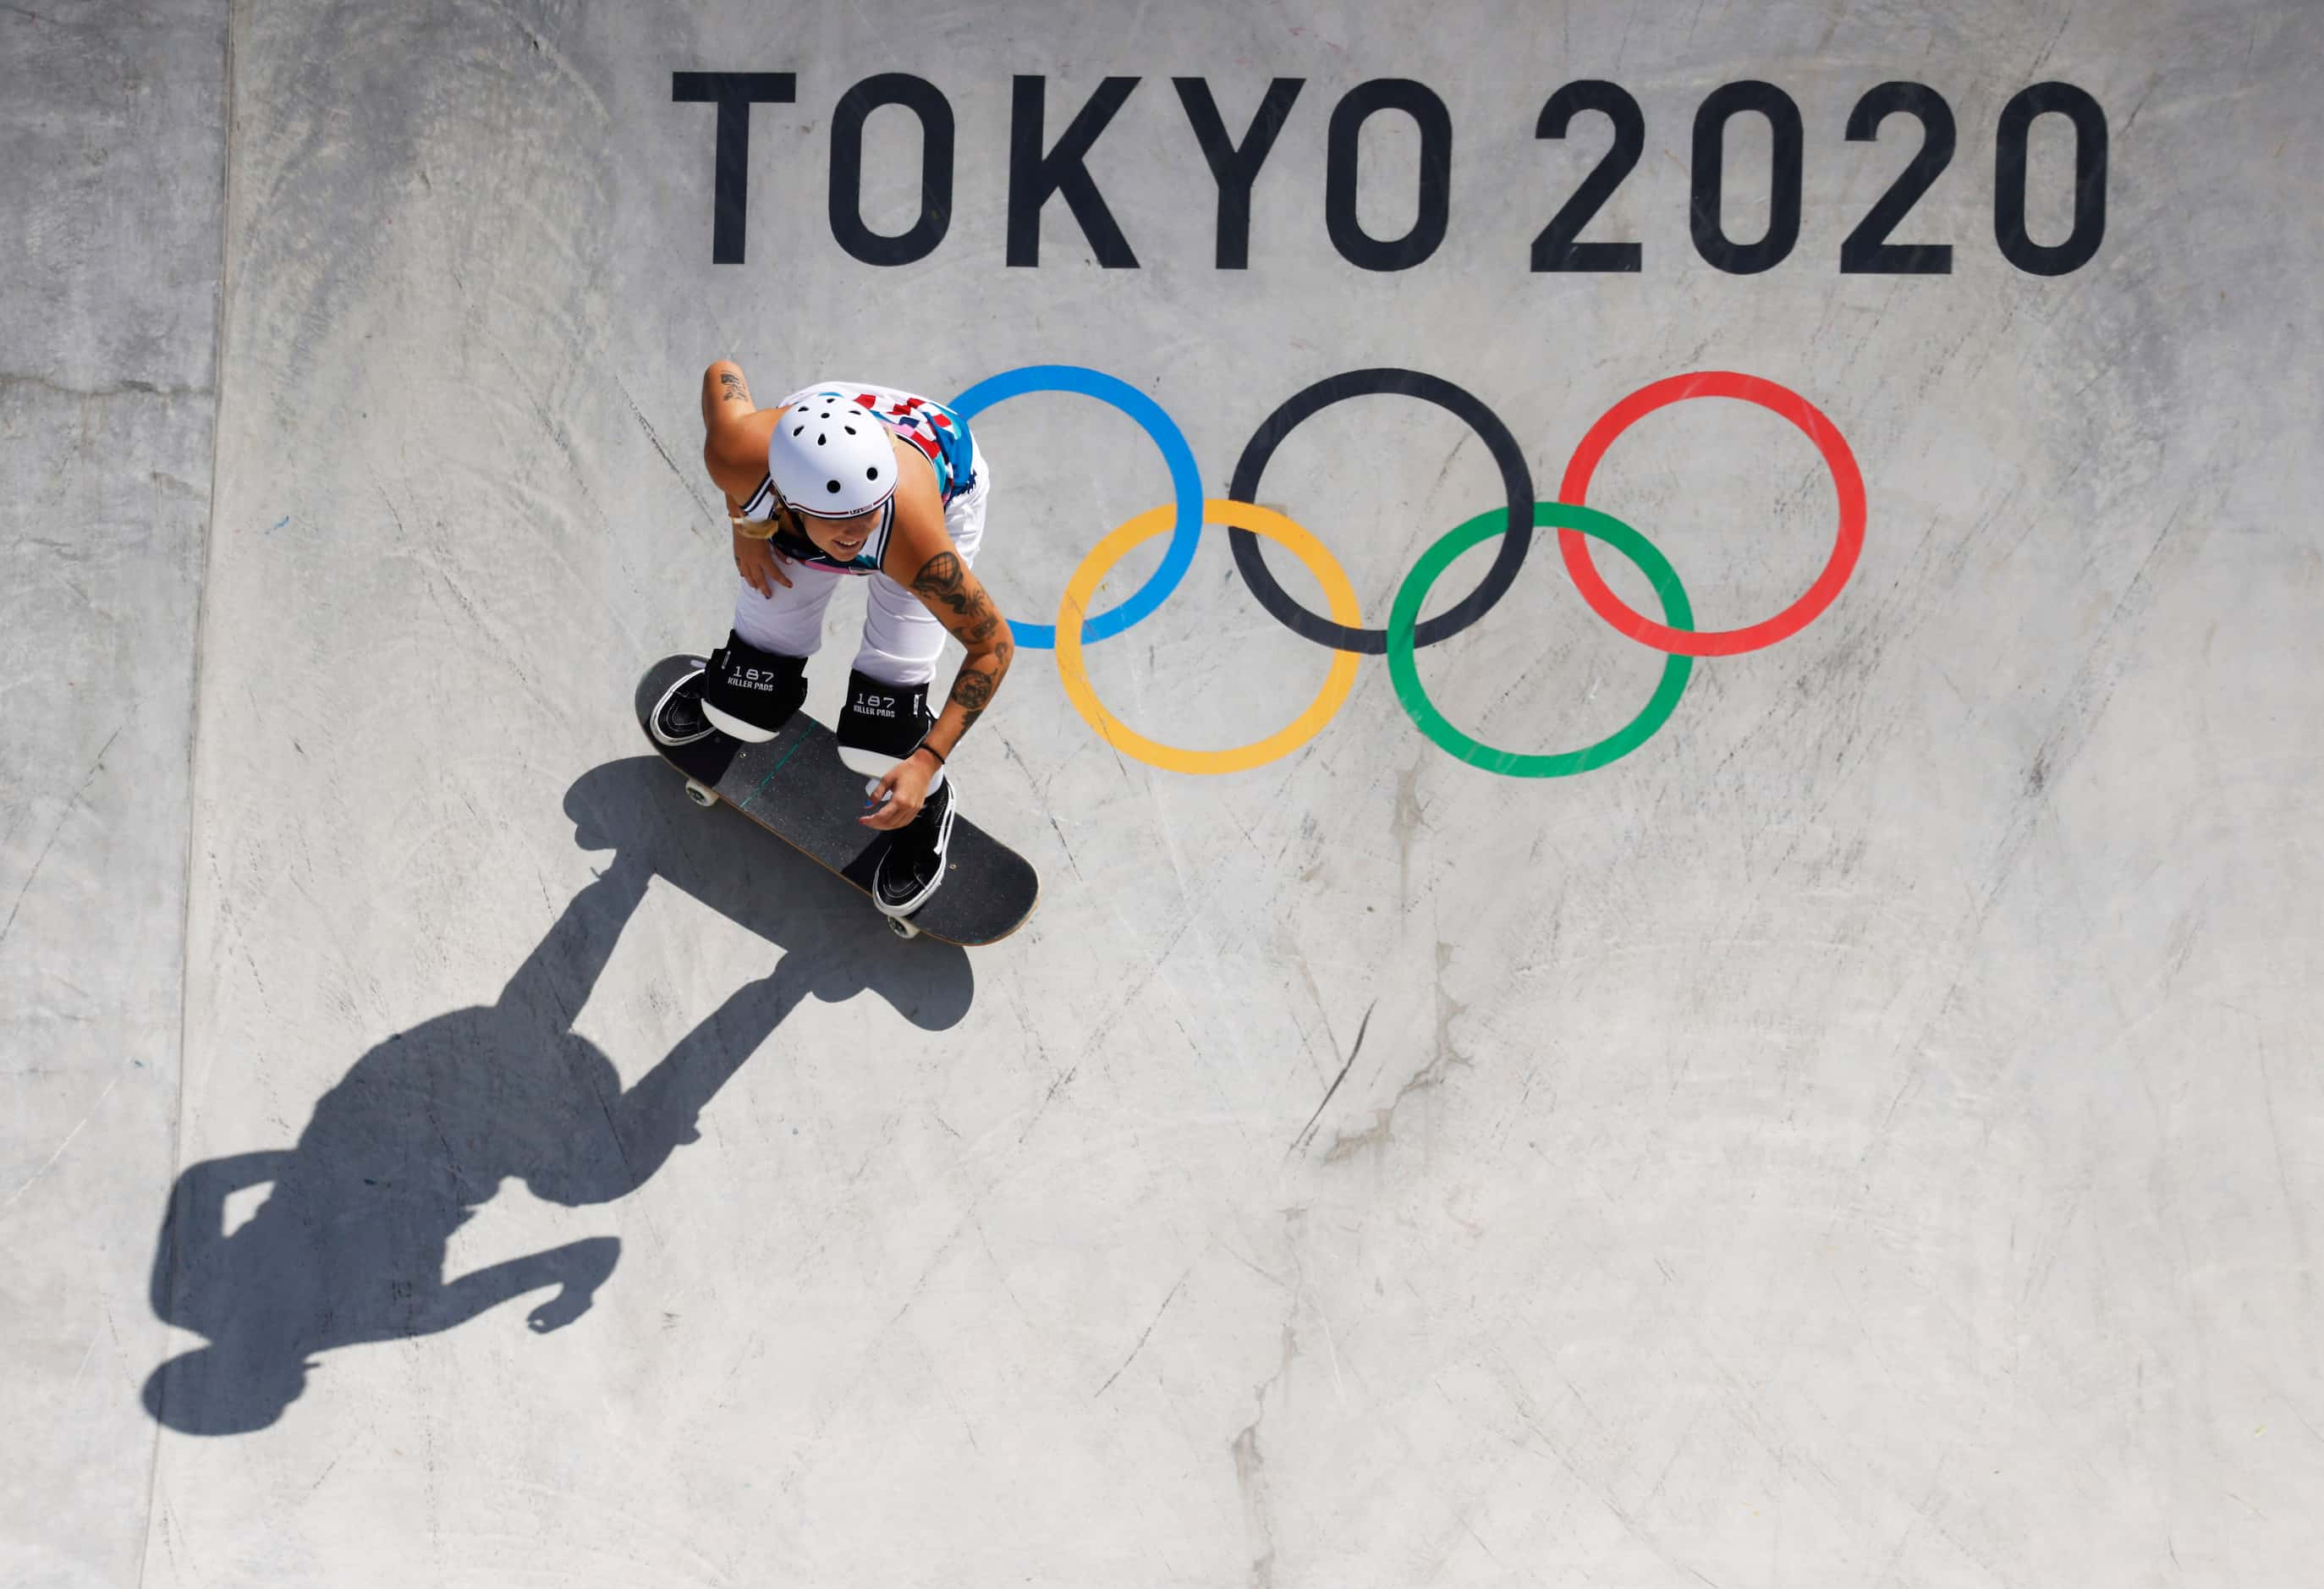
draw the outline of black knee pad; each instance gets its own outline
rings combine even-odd
[[[704,714],[721,730],[736,738],[758,743],[773,738],[806,698],[805,658],[766,651],[752,646],[731,632],[728,643],[712,654],[706,671],[702,699]]]
[[[899,685],[886,682],[859,670],[851,672],[847,699],[837,727],[838,750],[844,765],[876,777],[909,755],[918,746],[934,720],[927,703],[927,685]]]

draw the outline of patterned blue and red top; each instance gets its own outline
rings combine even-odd
[[[785,409],[813,398],[853,402],[927,457],[934,469],[941,500],[946,504],[975,485],[976,448],[967,424],[943,403],[889,387],[862,383],[821,382],[788,395],[777,407]],[[814,566],[857,575],[878,571],[893,522],[893,495],[882,505],[880,523],[853,562],[839,563],[807,540],[779,529],[770,541],[785,557]],[[763,479],[742,509],[743,517],[761,522],[774,517],[778,496],[770,479]]]

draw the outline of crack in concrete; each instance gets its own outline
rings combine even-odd
[[[90,400],[129,395],[150,395],[171,399],[215,397],[215,388],[208,386],[167,385],[134,379],[124,380],[106,387],[84,388],[72,386],[47,376],[23,373],[0,372],[0,386],[32,386],[78,400]]]
[[[1377,997],[1362,1016],[1358,1034],[1346,1059],[1307,1122],[1286,1152],[1286,1159],[1303,1150],[1313,1139],[1318,1122],[1348,1075],[1361,1048],[1378,1002]]]
[[[1093,1395],[1093,1400],[1101,1398],[1141,1352],[1161,1317],[1182,1289],[1194,1267],[1191,1263],[1169,1291],[1140,1335],[1131,1352]]]

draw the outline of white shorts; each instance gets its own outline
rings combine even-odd
[[[948,631],[918,597],[883,573],[858,575],[787,560],[781,569],[793,582],[788,587],[777,583],[770,597],[742,581],[732,627],[741,639],[762,650],[787,656],[809,657],[819,648],[825,607],[843,579],[869,578],[866,620],[853,668],[886,683],[918,686],[930,683]],[[990,467],[979,450],[973,485],[945,507],[945,523],[953,546],[964,563],[973,566],[982,538],[991,483]]]

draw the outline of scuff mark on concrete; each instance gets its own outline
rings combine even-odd
[[[1346,1059],[1307,1122],[1286,1151],[1286,1158],[1300,1151],[1312,1141],[1322,1115],[1345,1079],[1361,1049],[1370,1019],[1378,1002],[1376,998],[1373,1004],[1368,1007],[1360,1022],[1358,1034]]]
[[[1374,1124],[1359,1132],[1339,1134],[1323,1157],[1325,1164],[1338,1163],[1365,1149],[1384,1144],[1391,1135],[1396,1116],[1405,1101],[1415,1094],[1441,1086],[1453,1067],[1468,1067],[1472,1060],[1452,1046],[1451,1024],[1467,1007],[1446,993],[1442,978],[1451,958],[1451,946],[1439,939],[1436,947],[1436,962],[1434,1052],[1429,1061],[1406,1080],[1386,1107],[1374,1110]]]
[[[97,772],[102,770],[106,755],[118,738],[125,725],[116,728],[101,747],[89,770],[67,802],[63,812],[29,871],[14,901],[6,921],[0,924],[0,942],[5,942],[21,910],[23,899],[40,873],[72,811],[78,806]]]
[[[1093,1400],[1101,1399],[1142,1350],[1161,1318],[1184,1287],[1192,1271],[1191,1263],[1169,1291],[1139,1337],[1130,1353],[1093,1394]]]
[[[1286,1376],[1299,1350],[1296,1334],[1287,1321],[1281,1327],[1281,1361],[1277,1372],[1256,1387],[1253,1393],[1258,1409],[1251,1421],[1237,1433],[1230,1446],[1242,1503],[1247,1543],[1250,1557],[1250,1589],[1274,1589],[1275,1542],[1272,1536],[1271,1509],[1264,1472],[1264,1459],[1259,1446],[1259,1428],[1265,1417],[1267,1397]]]
[[[5,1204],[0,1204],[0,1213],[12,1208],[23,1195],[57,1163],[66,1150],[118,1084],[117,1077],[107,1085],[87,1115],[72,1128],[41,1168],[12,1194]]]

